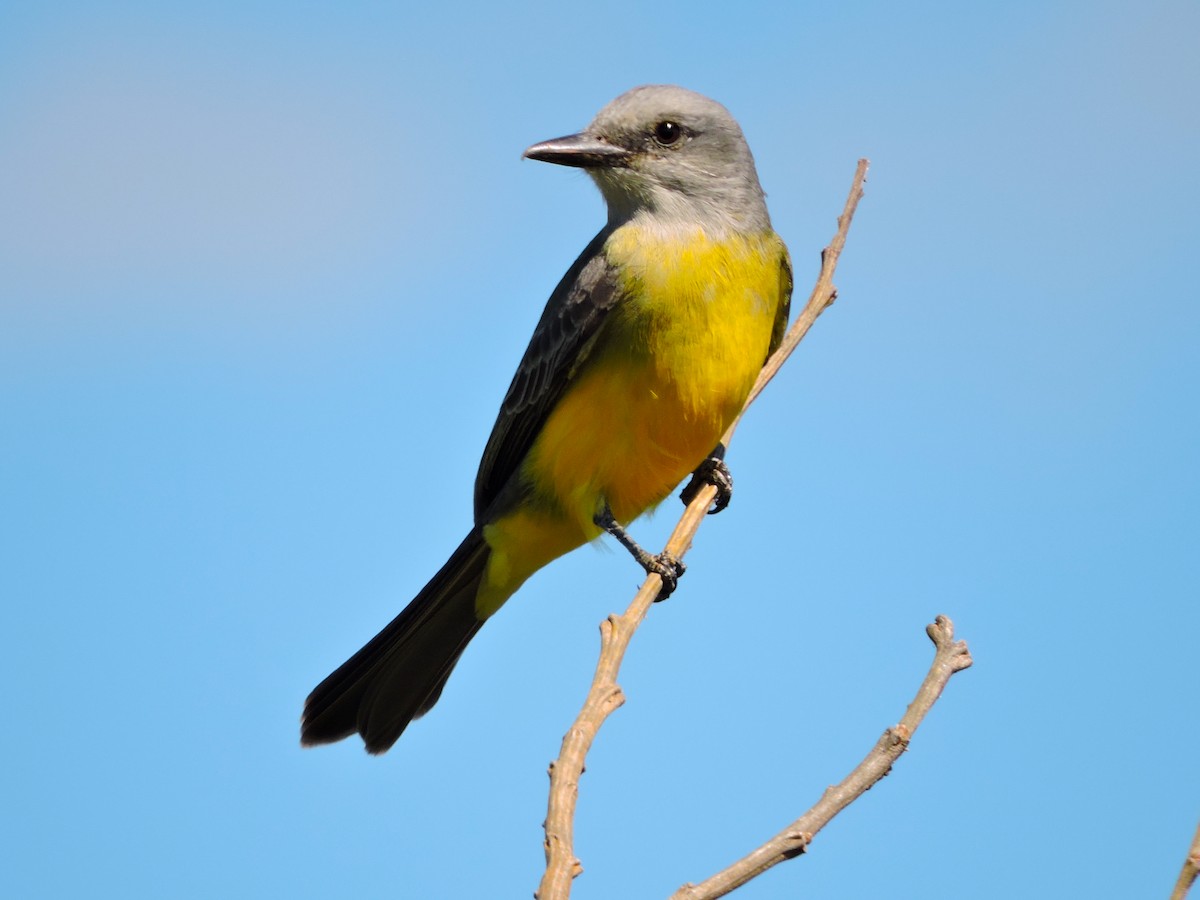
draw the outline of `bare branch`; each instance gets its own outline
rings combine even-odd
[[[1200,873],[1200,827],[1198,827],[1184,863],[1179,877],[1170,896],[1170,900],[1184,900],[1190,889]]]
[[[834,272],[844,246],[850,225],[863,192],[870,160],[859,159],[851,190],[842,213],[838,218],[838,229],[830,243],[821,253],[822,264],[820,272],[808,301],[791,326],[780,346],[768,360],[751,391],[743,410],[724,435],[723,442],[727,445],[743,415],[803,339],[817,318],[838,296],[832,281]]]
[[[558,758],[549,766],[550,786],[547,817],[544,824],[547,867],[535,896],[540,900],[567,900],[572,881],[583,869],[573,850],[573,828],[579,782],[588,750],[606,717],[625,700],[616,680],[628,644],[659,592],[662,580],[655,574],[649,575],[623,615],[611,615],[601,627],[602,647],[593,682],[580,713],[564,737]],[[862,195],[869,162],[859,160],[849,196],[841,216],[835,236],[822,253],[821,271],[808,301],[788,331],[778,351],[767,361],[746,403],[747,408],[803,338],[817,317],[832,303],[837,294],[831,281],[857,205]],[[707,484],[692,498],[667,543],[665,551],[682,560],[715,497],[717,488]],[[740,414],[721,440],[727,446],[740,419]]]
[[[669,900],[708,900],[724,896],[778,863],[804,853],[816,834],[847,806],[883,778],[906,749],[918,726],[939,697],[952,675],[970,666],[972,662],[966,643],[954,640],[953,624],[948,617],[940,616],[926,630],[936,648],[932,666],[900,723],[886,730],[875,746],[853,771],[839,784],[829,787],[815,805],[785,829],[741,859],[699,884],[685,884]]]

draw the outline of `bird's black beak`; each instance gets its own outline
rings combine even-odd
[[[632,154],[629,150],[609,143],[587,133],[580,133],[538,143],[525,150],[522,157],[535,160],[582,168],[603,168],[623,165]]]

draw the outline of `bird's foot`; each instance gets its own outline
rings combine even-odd
[[[680,498],[684,505],[689,505],[701,489],[709,484],[717,488],[717,493],[708,514],[712,515],[720,512],[728,506],[733,493],[733,479],[729,468],[723,458],[725,448],[719,444],[717,449],[696,468],[691,479],[681,492]]]
[[[679,578],[685,573],[686,567],[683,562],[672,554],[665,551],[656,555],[647,554],[647,558],[642,563],[648,574],[658,574],[662,582],[661,589],[653,602],[660,602],[668,598],[677,587]]]
[[[675,589],[686,568],[683,562],[672,554],[665,551],[658,554],[651,554],[636,543],[628,533],[615,519],[610,509],[606,507],[594,516],[594,523],[617,540],[634,558],[647,574],[657,574],[663,582],[655,602],[666,599]]]

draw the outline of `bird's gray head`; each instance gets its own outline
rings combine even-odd
[[[605,106],[586,129],[578,134],[539,143],[524,151],[527,158],[585,168],[597,183],[608,204],[610,224],[616,225],[639,217],[646,224],[666,229],[699,225],[710,231],[763,232],[771,227],[752,155],[738,124],[722,104],[678,86],[647,85],[630,90]]]

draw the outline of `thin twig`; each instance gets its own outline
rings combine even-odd
[[[623,703],[624,697],[616,680],[627,646],[661,588],[661,577],[650,573],[623,615],[610,615],[601,628],[602,646],[592,685],[580,713],[564,737],[558,758],[549,766],[550,786],[547,816],[544,825],[547,866],[535,898],[539,900],[567,900],[572,881],[583,869],[573,850],[573,827],[579,783],[587,753],[598,731],[609,714]],[[812,324],[837,296],[831,280],[856,208],[861,197],[869,163],[864,159],[859,160],[849,196],[838,222],[837,233],[822,253],[822,267],[810,298],[797,317],[776,353],[766,362],[745,405],[753,401],[806,334]],[[666,544],[665,551],[682,559],[716,495],[716,486],[706,485],[692,498]],[[741,415],[724,434],[722,441],[727,447]]]
[[[1197,831],[1190,847],[1179,877],[1170,896],[1170,900],[1184,900],[1190,889],[1200,873],[1200,826]]]
[[[859,159],[851,190],[842,213],[838,218],[838,229],[830,243],[821,253],[822,266],[817,280],[806,304],[792,324],[776,352],[767,360],[750,393],[743,410],[724,435],[723,443],[727,444],[745,412],[799,344],[817,318],[838,296],[832,281],[836,266],[844,247],[850,225],[862,195],[870,160]]]
[[[953,674],[970,666],[972,662],[966,643],[954,640],[953,623],[946,616],[939,616],[926,630],[936,648],[933,663],[915,698],[898,724],[887,729],[872,750],[842,782],[828,788],[817,803],[793,823],[765,843],[725,869],[698,884],[685,884],[669,900],[709,900],[724,896],[776,864],[804,853],[818,831],[826,825],[842,810],[883,778],[906,749],[918,726],[940,695]]]

